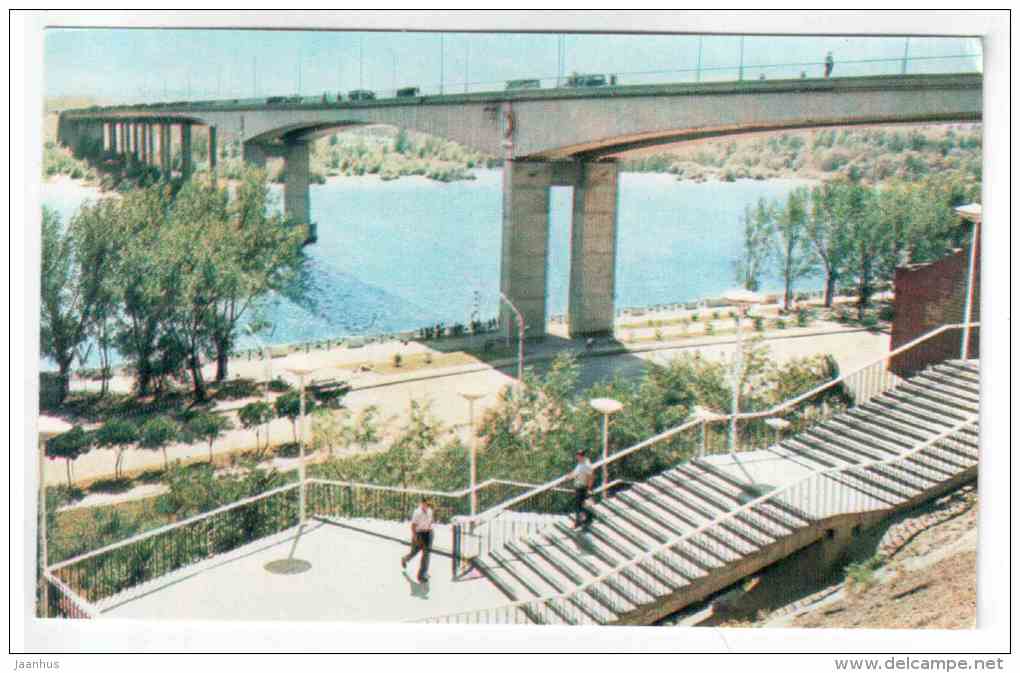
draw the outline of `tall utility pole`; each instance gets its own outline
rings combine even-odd
[[[440,32],[440,79],[439,94],[442,96],[444,88],[444,34]]]
[[[904,51],[902,63],[902,69],[901,74],[906,74],[908,65],[909,41],[909,37],[905,38]]]
[[[222,68],[219,66],[217,66],[217,98],[221,98],[221,82]]]
[[[468,41],[465,42],[465,61],[464,92],[468,94],[469,69],[470,45]]]
[[[253,98],[257,97],[257,57],[253,56],[252,63],[252,87],[253,85],[252,94]]]
[[[302,58],[300,50],[298,54],[297,65],[297,95],[300,96],[302,88],[301,75],[302,77]]]
[[[337,62],[337,89],[338,101],[342,88],[342,59],[338,57]]]
[[[397,85],[397,81],[398,61],[396,53],[392,50],[389,50],[393,61],[393,66],[392,87],[394,91],[394,96],[396,95]]]
[[[191,70],[190,65],[187,70],[187,80],[186,78],[187,86],[187,90],[186,99],[189,100],[191,99]]]
[[[702,71],[702,58],[703,40],[703,36],[699,35],[698,40],[697,70],[696,82],[701,82]]]
[[[740,36],[740,62],[739,67],[738,78],[741,82],[743,80],[744,66],[744,36]]]
[[[363,79],[363,35],[359,37],[359,88],[364,88]]]
[[[565,59],[565,35],[558,35],[558,63],[556,87],[561,87],[564,73]]]

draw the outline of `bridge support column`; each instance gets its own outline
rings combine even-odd
[[[161,169],[163,180],[168,181],[172,178],[171,135],[170,125],[166,123],[161,123],[160,126],[159,148]]]
[[[612,334],[614,325],[614,304],[619,166],[615,161],[580,163],[578,181],[574,189],[571,241],[568,317],[570,337]]]
[[[285,145],[284,153],[286,181],[284,187],[284,211],[287,218],[296,224],[307,225],[308,229],[308,236],[305,243],[314,243],[317,239],[316,228],[310,217],[310,165],[309,144],[302,142],[293,142]]]
[[[185,123],[181,125],[181,156],[182,160],[181,165],[182,178],[186,180],[191,177],[193,170],[193,166],[191,140],[191,124]]]
[[[146,124],[147,136],[147,155],[148,163],[151,167],[156,165],[155,148],[155,128],[153,124]]]
[[[267,162],[267,152],[263,146],[252,142],[245,142],[243,145],[243,159],[245,163],[264,170]]]
[[[542,337],[546,331],[546,305],[549,223],[550,187],[552,183],[552,165],[546,162],[505,161],[503,171],[502,255],[501,260],[501,291],[521,312],[530,337]],[[517,336],[516,317],[505,303],[500,303],[500,322],[512,338]]]
[[[217,154],[218,150],[217,141],[217,130],[215,126],[208,126],[208,155],[209,167],[212,183],[215,185],[217,181],[217,167],[218,159]]]

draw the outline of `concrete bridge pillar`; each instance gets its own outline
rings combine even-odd
[[[154,126],[151,124],[145,124],[146,131],[147,143],[146,147],[147,159],[147,163],[151,166],[155,166],[155,141]]]
[[[127,124],[122,121],[119,125],[119,144],[118,148],[121,158],[126,158],[128,151],[128,141]]]
[[[215,126],[208,126],[208,156],[210,173],[213,184],[216,184],[217,178],[218,149],[217,142],[217,130]]]
[[[159,141],[160,163],[162,176],[165,181],[169,181],[172,177],[172,158],[171,156],[172,148],[170,126],[167,122],[159,124]]]
[[[501,291],[522,313],[530,337],[540,337],[545,334],[549,225],[550,187],[552,183],[552,164],[545,162],[521,161],[505,161],[503,171],[503,204],[502,225]],[[516,318],[504,301],[500,303],[500,322],[512,337],[517,337]]]
[[[614,323],[614,305],[619,165],[614,161],[580,163],[578,181],[574,189],[571,241],[568,317],[568,328],[570,337],[612,334]]]
[[[308,229],[307,244],[317,240],[316,230],[310,216],[310,160],[309,145],[304,142],[293,142],[285,145],[284,153],[286,181],[284,187],[284,210],[286,217],[296,224],[307,225]]]
[[[191,177],[193,170],[192,150],[191,141],[191,124],[185,123],[181,125],[181,139],[182,177],[186,180]]]
[[[102,149],[104,154],[112,152],[113,147],[113,138],[112,125],[107,122],[102,122],[103,138],[103,142]]]
[[[243,155],[243,159],[245,163],[261,169],[265,169],[268,155],[264,146],[253,142],[245,142],[242,149]]]

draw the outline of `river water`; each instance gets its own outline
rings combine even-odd
[[[409,330],[438,322],[467,322],[475,311],[483,319],[497,315],[501,236],[501,171],[479,169],[476,180],[440,183],[414,176],[386,182],[374,177],[342,178],[311,187],[311,213],[318,226],[318,242],[308,247],[311,292],[299,303],[277,296],[263,308],[264,317],[275,326],[270,342],[290,343],[357,334],[373,334]],[[762,198],[782,198],[806,180],[782,180],[691,183],[663,174],[623,173],[620,184],[616,306],[620,308],[689,301],[716,296],[734,285],[733,261],[739,252],[744,208]],[[552,188],[548,308],[550,315],[565,314],[568,290],[571,188]],[[100,198],[98,191],[67,180],[57,180],[43,184],[43,203],[57,210],[66,221],[84,200]],[[820,289],[821,280],[801,281],[797,289]],[[782,286],[775,277],[765,281],[765,291],[777,290]]]

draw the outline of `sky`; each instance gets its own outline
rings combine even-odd
[[[562,72],[617,74],[620,84],[696,81],[700,62],[702,80],[736,80],[743,51],[744,79],[798,77],[803,70],[809,77],[820,76],[825,55],[831,50],[835,63],[834,76],[901,73],[906,52],[909,73],[976,71],[981,70],[981,45],[978,39],[935,37],[802,37],[796,36],[666,35],[376,32],[61,28],[44,32],[45,96],[87,96],[115,102],[254,97],[274,95],[311,95],[362,88],[383,92],[406,86],[418,86],[426,93],[500,90],[509,79],[544,78],[543,86],[553,86],[560,69],[560,43],[564,54]]]

